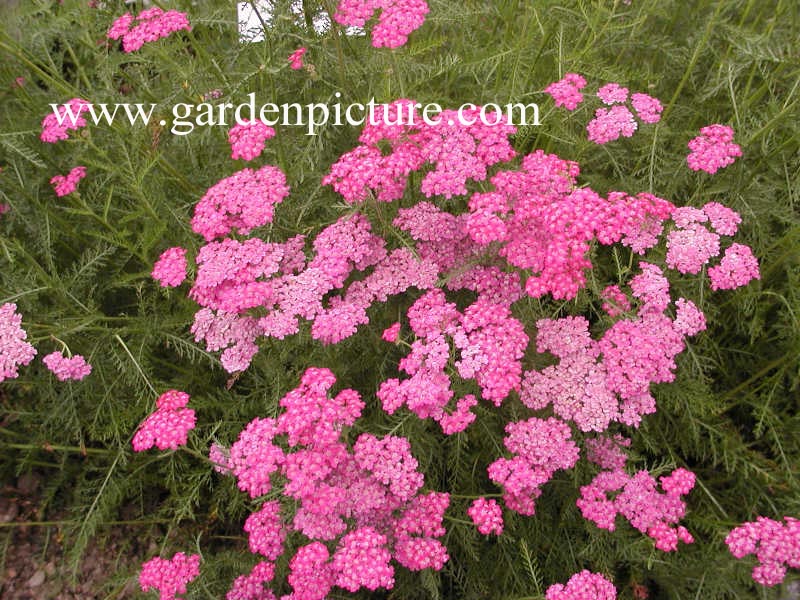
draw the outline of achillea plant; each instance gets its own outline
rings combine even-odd
[[[66,535],[75,569],[83,550],[122,520],[141,531],[136,567],[111,575],[106,596],[133,579],[147,597],[311,600],[352,597],[503,599],[780,598],[796,576],[797,458],[798,264],[798,132],[792,3],[583,3],[549,0],[535,4],[369,1],[260,3],[265,42],[240,43],[230,2],[182,3],[125,15],[115,3],[21,4],[14,36],[0,35],[0,175],[0,344],[3,474],[43,468]],[[252,91],[261,103],[379,105],[374,119],[357,126],[331,121],[315,129],[267,122],[257,110],[237,124],[225,103],[244,103]],[[84,101],[155,104],[149,119],[96,121]],[[541,124],[516,122],[504,103],[539,103]],[[438,124],[421,119],[425,102],[443,107]],[[183,118],[178,108],[200,104],[198,115]]]

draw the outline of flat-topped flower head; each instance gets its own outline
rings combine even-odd
[[[42,359],[47,368],[61,381],[73,380],[80,381],[91,373],[92,369],[91,365],[86,362],[83,356],[79,355],[75,355],[70,358],[65,357],[62,353],[56,351],[47,355]]]
[[[561,106],[571,111],[575,110],[579,104],[583,101],[583,95],[580,90],[586,86],[586,80],[578,74],[574,73],[567,73],[562,79],[547,86],[544,91],[552,97],[557,107]]]
[[[108,39],[116,40],[121,38],[124,52],[130,53],[140,49],[145,44],[168,36],[177,31],[183,30],[191,31],[191,26],[186,13],[173,10],[165,11],[157,7],[153,7],[140,12],[135,18],[129,12],[116,19],[106,34]]]
[[[340,0],[333,16],[334,20],[343,25],[359,27],[364,27],[367,21],[371,19],[375,11],[380,11],[377,23],[371,33],[373,47],[398,48],[406,43],[410,34],[422,25],[429,10],[428,4],[423,0]]]
[[[688,144],[691,153],[686,157],[689,168],[696,171],[701,170],[713,175],[721,168],[727,167],[734,162],[736,158],[742,155],[741,147],[733,141],[734,131],[731,127],[719,124],[714,124],[701,128],[700,135],[691,140]]]
[[[161,450],[175,449],[187,443],[188,432],[194,428],[196,423],[195,411],[186,407],[190,397],[187,393],[176,390],[170,390],[158,397],[156,410],[145,419],[135,433],[132,442],[134,451],[139,452],[146,450],[154,446]]]
[[[249,161],[261,155],[266,145],[266,141],[276,135],[275,129],[260,120],[251,121],[247,120],[232,127],[228,133],[228,141],[231,147],[231,158]]]
[[[86,167],[82,166],[77,166],[70,171],[66,176],[60,175],[55,175],[50,181],[57,196],[60,197],[73,193],[77,188],[78,182],[86,176]]]
[[[616,589],[612,583],[601,574],[584,570],[570,577],[566,585],[558,584],[551,585],[546,592],[546,600],[616,600],[617,596]]]
[[[164,251],[154,265],[151,275],[163,287],[176,287],[185,281],[187,268],[186,249],[181,247],[173,247]]]
[[[139,576],[140,589],[144,592],[156,589],[159,593],[159,600],[174,600],[178,598],[177,594],[185,594],[187,590],[187,584],[199,575],[200,554],[188,555],[178,552],[170,560],[155,557],[144,563],[141,568]]]
[[[5,303],[0,308],[0,382],[18,377],[18,367],[28,365],[33,359],[37,353],[34,347],[26,341],[27,333],[21,326],[22,316],[16,312],[18,306],[13,303]]]
[[[54,143],[60,140],[64,140],[68,139],[68,131],[79,129],[87,125],[87,121],[82,115],[88,111],[89,102],[80,98],[74,98],[58,107],[55,112],[51,111],[44,117],[41,123],[42,131],[40,135],[41,141],[48,143]]]

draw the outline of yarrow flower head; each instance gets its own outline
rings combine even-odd
[[[70,358],[65,357],[62,353],[56,351],[45,356],[42,360],[48,369],[61,381],[73,380],[80,381],[91,373],[92,369],[91,365],[86,362],[83,356],[79,355],[75,355]]]
[[[186,13],[173,10],[164,11],[156,6],[141,12],[135,17],[127,13],[116,19],[107,33],[107,39],[117,40],[121,38],[124,52],[130,53],[140,49],[144,44],[166,37],[179,30],[191,31],[191,26]]]
[[[660,121],[663,107],[659,100],[644,93],[635,93],[631,95],[631,103],[639,118],[642,122],[650,124],[656,123]]]
[[[59,175],[55,175],[50,181],[54,188],[55,193],[59,197],[67,195],[75,191],[79,181],[86,176],[86,167],[82,166],[77,166],[70,171],[66,176]]]
[[[22,316],[16,312],[18,306],[13,303],[5,303],[0,308],[0,382],[18,377],[18,366],[28,365],[33,359],[37,353],[35,349],[30,343],[26,342],[27,334],[21,326]]]
[[[303,68],[303,58],[307,51],[307,47],[301,47],[294,51],[288,58],[290,64],[290,68],[294,70],[299,70]]]
[[[741,147],[733,142],[734,132],[731,127],[719,124],[714,124],[701,128],[699,136],[691,140],[688,144],[691,153],[686,157],[689,168],[696,171],[703,170],[710,174],[714,174],[721,168],[727,167],[734,162],[736,158],[742,155]]]
[[[583,100],[583,94],[579,91],[586,86],[586,81],[581,75],[574,73],[567,73],[562,79],[547,86],[544,91],[552,97],[557,107],[562,106],[568,110],[573,111]]]
[[[712,290],[727,289],[734,289],[747,284],[753,279],[760,279],[760,272],[757,258],[753,255],[751,247],[734,242],[725,252],[722,259],[718,265],[709,269],[708,273]]]
[[[601,145],[617,139],[621,136],[630,137],[634,134],[638,126],[631,111],[625,106],[617,104],[608,109],[604,108],[600,108],[596,110],[594,119],[587,124],[588,138],[589,140]]]
[[[158,397],[156,410],[145,419],[135,433],[132,442],[134,451],[140,452],[156,446],[159,450],[176,449],[181,445],[186,445],[188,432],[194,428],[196,423],[195,411],[186,407],[190,398],[188,394],[175,390],[170,390]]]
[[[185,594],[187,590],[187,584],[199,575],[200,556],[196,554],[190,556],[180,552],[174,555],[172,559],[163,559],[159,557],[154,557],[142,565],[139,576],[140,589],[144,592],[153,589],[159,591],[159,600],[174,600],[178,598],[177,594]]]
[[[375,11],[380,10],[378,22],[372,31],[372,46],[377,47],[398,48],[406,43],[410,34],[422,25],[429,10],[428,4],[423,0],[340,0],[333,17],[335,21],[343,25],[364,27],[367,21],[371,19]]]
[[[546,592],[546,600],[616,600],[617,592],[612,582],[599,573],[594,573],[584,570],[571,576],[566,585],[558,584],[551,585]]]
[[[41,141],[48,143],[54,143],[60,140],[64,140],[68,139],[68,130],[76,130],[86,126],[87,122],[81,114],[89,108],[89,102],[80,98],[73,98],[45,116],[41,123],[42,129],[40,136]]]
[[[783,523],[760,515],[754,522],[747,522],[735,528],[727,535],[725,542],[733,555],[740,559],[749,554],[754,554],[759,563],[753,568],[752,577],[758,583],[765,586],[775,586],[783,581],[789,568],[800,568],[800,520],[786,516]]]
[[[161,254],[152,271],[151,276],[163,287],[178,287],[186,278],[187,263],[186,256],[186,249],[179,247],[173,247],[166,250]]]
[[[260,120],[251,121],[247,120],[234,126],[228,131],[228,141],[232,149],[231,159],[242,159],[247,161],[252,160],[260,155],[264,150],[266,140],[270,139],[276,135],[275,129]]]
[[[474,500],[467,511],[468,516],[472,519],[481,534],[486,535],[493,533],[497,535],[502,535],[504,525],[501,506],[493,499],[478,498]]]
[[[608,83],[600,88],[597,93],[598,99],[599,97],[604,104],[610,105],[627,102],[629,91],[627,88],[621,86],[617,83]]]

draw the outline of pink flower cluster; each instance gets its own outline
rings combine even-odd
[[[613,420],[637,427],[642,417],[655,411],[655,401],[650,392],[650,384],[674,380],[675,358],[684,348],[683,336],[697,334],[704,326],[704,318],[695,305],[681,298],[676,304],[678,316],[674,322],[665,314],[670,302],[668,281],[657,266],[641,261],[642,272],[631,280],[632,295],[641,302],[635,316],[618,320],[596,341],[590,336],[588,320],[581,316],[537,321],[537,348],[539,352],[548,352],[559,358],[561,362],[538,371],[534,370],[525,373],[520,398],[526,406],[538,410],[552,404],[555,413],[563,419],[572,421],[583,431],[605,431]]]
[[[512,453],[512,458],[499,458],[489,465],[487,471],[490,479],[498,485],[503,487],[504,493],[503,498],[508,508],[524,515],[535,515],[535,501],[542,493],[540,488],[549,481],[557,470],[573,468],[579,457],[579,449],[571,437],[571,430],[565,422],[555,418],[541,419],[534,417],[526,421],[509,423],[506,427],[505,447]]]
[[[699,209],[688,207],[678,208],[672,213],[676,228],[668,234],[666,262],[668,266],[682,273],[696,274],[713,258],[719,255],[721,250],[721,236],[731,236],[735,234],[741,219],[738,213],[716,202],[711,202]],[[758,262],[749,246],[735,243],[727,248],[719,264],[709,269],[708,273],[712,289],[733,289],[747,284],[751,280],[760,278]]]
[[[375,11],[380,10],[380,14],[377,25],[372,29],[372,45],[377,48],[381,47],[398,48],[406,43],[410,34],[422,25],[429,10],[428,4],[423,0],[340,0],[333,17],[335,21],[343,25],[364,27],[367,21],[371,19]]]
[[[551,585],[546,592],[546,600],[616,600],[618,594],[613,584],[601,574],[584,570],[571,576],[566,585],[558,584]]]
[[[288,58],[289,63],[292,70],[299,70],[303,68],[303,58],[307,51],[307,47],[301,47],[294,51]]]
[[[91,365],[87,364],[83,356],[79,355],[75,355],[70,358],[65,357],[62,353],[56,351],[45,356],[42,360],[46,367],[61,381],[73,380],[80,381],[91,373],[92,369]]]
[[[271,590],[264,588],[264,584],[273,580],[275,568],[273,563],[265,561],[261,561],[254,566],[249,574],[240,576],[235,579],[230,589],[225,596],[226,600],[275,600],[275,595]]]
[[[135,17],[128,12],[116,19],[107,33],[107,38],[114,40],[122,39],[123,50],[128,53],[138,50],[146,43],[166,37],[175,32],[181,30],[191,31],[191,26],[186,13],[173,10],[164,11],[156,6],[142,11]]]
[[[82,166],[77,166],[70,171],[66,176],[60,175],[56,175],[51,178],[50,182],[53,186],[55,192],[58,197],[64,196],[74,192],[77,187],[79,181],[86,176],[86,167]]]
[[[255,498],[271,491],[271,477],[280,474],[284,484],[279,500],[268,501],[244,523],[251,550],[274,562],[283,552],[285,535],[290,531],[302,532],[312,543],[300,548],[291,560],[288,581],[294,590],[292,600],[318,600],[326,597],[333,585],[351,591],[394,587],[393,559],[410,570],[441,569],[449,556],[438,538],[445,534],[442,521],[450,496],[436,492],[420,493],[424,482],[406,439],[389,435],[381,439],[369,434],[359,435],[351,449],[341,440],[343,428],[353,425],[365,406],[358,393],[347,388],[331,398],[329,393],[336,379],[328,369],[309,368],[298,386],[279,401],[283,411],[277,418],[257,418],[248,425],[231,447],[227,458],[217,447],[214,458],[237,479],[238,486]],[[321,542],[336,540],[336,549],[332,556]],[[296,505],[294,516],[287,522],[281,512]]]
[[[800,568],[800,520],[787,516],[784,523],[759,515],[755,522],[747,522],[735,528],[727,535],[725,542],[733,555],[740,559],[749,554],[754,554],[759,563],[752,569],[752,577],[758,583],[765,586],[773,586],[783,582],[788,568]]]
[[[410,354],[401,360],[399,369],[411,376],[403,381],[393,377],[381,383],[377,396],[382,402],[384,410],[391,414],[404,405],[421,418],[431,418],[439,423],[445,434],[449,435],[463,430],[476,418],[470,409],[478,402],[473,395],[467,395],[460,399],[451,413],[446,408],[454,396],[450,378],[446,372],[451,351],[450,338],[461,355],[455,362],[456,372],[465,379],[474,379],[481,389],[484,398],[499,406],[512,390],[519,388],[522,369],[521,360],[528,341],[522,323],[512,317],[508,306],[493,303],[481,298],[461,312],[452,303],[448,303],[442,290],[434,289],[427,292],[408,309],[408,317],[411,327],[417,338],[412,344]]]
[[[447,198],[467,193],[466,181],[484,181],[487,176],[487,168],[499,162],[510,160],[516,155],[507,137],[517,130],[500,114],[496,125],[486,125],[479,118],[480,108],[463,110],[461,115],[452,110],[444,110],[438,117],[438,123],[425,123],[418,111],[420,105],[412,100],[400,99],[386,106],[376,106],[359,139],[362,144],[341,156],[323,179],[323,184],[330,185],[349,203],[363,203],[373,192],[378,201],[388,202],[399,199],[404,195],[409,175],[430,164],[434,168],[423,177],[420,189],[427,198],[437,195]],[[381,148],[385,144],[391,148],[388,154]]]
[[[284,173],[277,167],[267,165],[255,171],[248,167],[222,180],[211,187],[196,205],[191,223],[193,231],[202,236],[208,241],[227,235],[234,229],[244,235],[248,234],[255,228],[272,222],[275,205],[280,203],[289,193]]]
[[[583,95],[580,90],[586,86],[586,80],[580,75],[573,73],[567,73],[562,79],[549,85],[544,91],[551,96],[555,102],[555,106],[562,106],[568,110],[573,111],[583,100]]]
[[[467,511],[468,516],[472,519],[480,533],[484,535],[488,535],[493,533],[499,536],[502,534],[504,525],[502,513],[502,509],[495,499],[491,499],[479,498],[474,500]]]
[[[189,430],[194,429],[196,422],[195,411],[186,407],[190,398],[188,394],[175,390],[168,390],[157,399],[157,408],[140,425],[133,437],[132,444],[134,451],[141,452],[156,446],[159,450],[174,449],[186,444]]]
[[[276,133],[274,128],[259,120],[253,121],[245,121],[234,126],[228,131],[228,140],[232,151],[231,158],[235,160],[240,158],[247,161],[252,160],[260,155],[264,150],[266,140],[271,139]]]
[[[690,471],[680,468],[659,479],[664,493],[658,492],[656,480],[646,471],[640,471],[631,477],[622,470],[604,471],[598,474],[590,484],[581,488],[581,496],[576,503],[585,518],[594,522],[599,527],[613,532],[616,527],[615,521],[618,513],[627,519],[633,527],[655,540],[655,547],[663,551],[676,551],[679,540],[685,543],[693,543],[693,538],[686,528],[676,524],[685,515],[686,505],[681,496],[688,494],[695,485],[695,475]],[[608,496],[615,493],[613,499]]]
[[[608,83],[598,90],[597,95],[604,104],[612,106],[609,108],[600,108],[596,110],[594,119],[587,124],[588,139],[598,144],[604,144],[617,139],[621,136],[631,137],[638,127],[634,114],[626,105],[629,99],[629,90],[616,83]],[[630,103],[637,115],[642,122],[651,124],[660,121],[663,106],[657,99],[642,93],[635,93],[630,96]]]
[[[50,112],[43,119],[41,124],[42,130],[40,137],[41,141],[48,143],[55,143],[60,140],[64,140],[68,139],[68,130],[76,130],[86,126],[87,122],[81,114],[87,109],[89,102],[80,98],[73,98],[64,104],[58,107],[56,112]]]
[[[606,470],[623,470],[629,457],[624,449],[631,446],[631,440],[617,433],[613,437],[605,436],[587,439],[584,443],[584,449],[586,452],[586,459]]]
[[[139,583],[142,591],[146,592],[152,589],[159,591],[159,600],[175,600],[178,594],[185,594],[187,590],[187,584],[199,575],[200,556],[196,554],[190,556],[180,552],[174,555],[172,559],[163,559],[159,557],[154,557],[142,565],[139,576]]]
[[[179,247],[173,247],[164,251],[154,265],[151,275],[163,287],[178,287],[186,278],[187,264],[186,253],[186,249]]]
[[[13,303],[5,303],[0,308],[0,382],[18,377],[18,367],[28,365],[36,355],[36,350],[30,343],[26,342],[27,334],[21,326],[22,316],[16,312],[18,306]]]
[[[721,124],[714,124],[700,128],[700,135],[692,139],[687,145],[691,151],[687,158],[689,168],[696,171],[703,170],[710,174],[714,174],[721,168],[727,167],[734,162],[736,158],[742,155],[741,147],[733,142],[734,132],[732,128]]]

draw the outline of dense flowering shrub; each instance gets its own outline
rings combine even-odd
[[[540,134],[495,111],[445,109],[436,123],[423,120],[415,96],[453,102],[457,87],[488,72],[514,102],[536,94],[525,70],[548,76],[591,58],[593,27],[573,50],[565,41],[575,11],[555,11],[550,3],[520,16],[519,40],[488,61],[458,45],[459,20],[481,16],[474,40],[501,25],[506,3],[455,4],[428,24],[435,33],[401,51],[430,9],[424,0],[343,0],[329,5],[328,21],[367,29],[375,48],[349,77],[355,53],[369,48],[349,30],[319,28],[319,3],[269,3],[267,45],[241,45],[218,61],[212,49],[231,42],[216,31],[229,25],[214,3],[192,3],[194,32],[187,14],[155,8],[118,18],[109,28],[105,3],[91,15],[106,33],[99,52],[89,44],[68,45],[64,90],[86,89],[99,78],[107,80],[97,98],[166,92],[174,102],[237,98],[250,84],[276,101],[295,95],[305,101],[336,79],[351,101],[368,92],[393,100],[368,118],[354,146],[344,146],[332,126],[313,139],[254,119],[232,127],[169,140],[159,112],[147,127],[86,129],[86,101],[76,97],[42,120],[41,142],[67,141],[42,158],[22,144],[20,131],[2,137],[3,161],[13,162],[21,200],[0,190],[15,210],[0,223],[4,231],[23,225],[28,245],[0,239],[0,256],[12,257],[7,298],[23,306],[32,343],[76,335],[94,365],[65,349],[48,355],[27,373],[44,376],[33,393],[66,410],[59,441],[50,426],[28,453],[84,450],[83,440],[121,440],[80,533],[85,539],[134,489],[170,521],[168,544],[203,547],[204,575],[196,592],[232,600],[319,600],[351,594],[409,597],[426,591],[447,598],[483,594],[475,564],[496,564],[513,596],[568,600],[608,599],[669,594],[668,576],[694,559],[678,543],[707,542],[714,523],[698,512],[706,498],[691,490],[720,463],[783,452],[772,409],[736,418],[740,431],[720,439],[736,403],[721,393],[719,406],[695,400],[717,386],[707,375],[724,370],[709,346],[720,332],[720,312],[749,293],[724,294],[762,276],[758,260],[739,232],[742,216],[715,199],[745,204],[722,176],[706,192],[692,187],[694,169],[715,172],[742,154],[730,128],[712,124],[690,143],[688,163],[666,152],[688,140],[675,120],[656,128],[666,111],[658,99],[616,83],[591,83],[574,72],[545,88],[565,129]],[[797,564],[797,521],[787,516],[785,525],[765,519],[736,528],[727,538],[734,557],[756,554],[755,581],[774,586]],[[41,164],[90,164],[93,183],[68,201],[37,206],[36,183],[22,188],[26,168],[35,173]],[[175,599],[199,573],[200,556],[181,553],[142,564],[139,587]],[[36,355],[13,303],[0,308],[0,381],[13,378]],[[591,2],[581,12],[608,11],[605,29],[631,31],[625,20],[639,8]],[[58,78],[37,66],[35,84],[7,86],[14,103],[40,94]],[[52,179],[57,196],[73,193],[86,168]],[[523,39],[531,17],[544,34],[538,52]],[[733,355],[746,330],[741,322],[721,337]],[[175,388],[161,395],[150,415],[142,406],[148,390]],[[111,38],[127,53],[171,36],[136,57],[108,51]],[[760,308],[747,315],[762,324],[775,315]],[[27,407],[1,416],[3,432]],[[94,447],[85,460],[106,461],[106,450]],[[23,400],[32,386],[24,379],[13,384]],[[54,446],[77,431],[82,445]],[[786,377],[765,357],[767,377]],[[750,482],[723,482],[733,496]],[[651,85],[663,92],[669,75],[660,73]],[[228,511],[235,515],[241,535],[231,536]],[[59,384],[93,372],[81,387]],[[633,142],[597,148],[606,143],[638,133]],[[209,509],[208,519],[191,524],[188,516]],[[308,48],[313,48],[315,65],[302,65]],[[147,485],[124,477],[149,473]],[[760,222],[755,240],[775,225]]]

